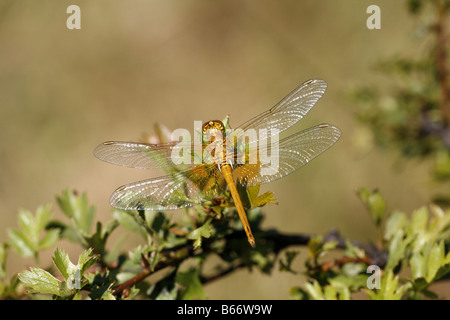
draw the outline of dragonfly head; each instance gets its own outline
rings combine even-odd
[[[225,130],[225,127],[222,121],[218,120],[211,120],[209,121],[204,123],[202,127],[202,131],[203,135],[208,134],[208,135],[212,135],[218,131],[223,134]]]

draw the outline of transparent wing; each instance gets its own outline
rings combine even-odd
[[[327,87],[327,83],[323,80],[319,79],[313,79],[307,81],[295,89],[277,104],[267,111],[249,120],[238,127],[244,131],[251,129],[255,130],[259,136],[259,129],[266,129],[272,131],[271,135],[269,131],[269,137],[277,132],[271,129],[276,129],[279,133],[295,124],[304,117],[323,95]]]
[[[292,135],[279,141],[278,147],[269,145],[269,141],[266,146],[259,146],[258,151],[258,161],[254,164],[249,164],[237,165],[233,172],[235,178],[239,183],[244,184],[251,185],[267,183],[281,178],[295,171],[309,162],[332,146],[340,138],[341,132],[338,128],[330,124],[323,124],[307,129]],[[278,153],[278,161],[269,157],[272,155]],[[262,158],[262,154],[267,155],[268,161]]]
[[[220,196],[224,189],[224,180],[219,170],[217,165],[199,165],[191,169],[164,176],[132,183],[122,186],[115,190],[110,199],[110,204],[114,207],[126,210],[173,210],[191,206]]]
[[[180,155],[180,152],[172,152],[176,146],[180,148],[184,146],[178,142],[173,142],[161,144],[153,144],[129,142],[107,141],[97,146],[94,151],[94,155],[99,159],[103,161],[117,165],[134,168],[143,169],[166,168],[174,165]],[[191,148],[190,143],[187,149]]]
[[[288,128],[300,120],[315,104],[322,96],[326,89],[327,85],[325,81],[317,79],[307,81],[294,90],[276,105],[269,110],[251,119],[240,126],[231,134],[231,138],[242,136],[248,132],[250,128],[257,134],[246,140],[248,144],[254,144],[257,140],[261,138],[259,130],[264,129],[269,130],[266,138],[271,136]],[[175,147],[184,148],[187,150],[193,150],[192,144],[187,145],[183,145],[178,142],[174,142],[161,144],[153,144],[129,142],[107,141],[97,146],[93,154],[101,160],[107,162],[117,165],[141,169],[165,168],[173,166],[176,163],[194,163],[192,158],[190,162],[182,158],[179,152],[172,152]]]

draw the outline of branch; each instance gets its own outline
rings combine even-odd
[[[118,296],[128,291],[128,289],[142,281],[155,272],[170,266],[174,267],[179,265],[188,258],[213,251],[207,247],[204,249],[194,250],[193,245],[190,243],[173,248],[165,249],[159,253],[163,256],[160,262],[152,268],[144,256],[143,259],[143,270],[137,275],[125,282],[114,287],[115,296]],[[316,235],[292,234],[287,234],[281,233],[274,229],[258,232],[258,241],[263,241],[272,245],[273,251],[276,255],[284,249],[290,246],[303,246],[308,245],[309,240]],[[381,267],[386,264],[387,254],[374,245],[369,244],[365,244],[355,240],[349,240],[340,236],[336,230],[332,230],[324,236],[324,242],[331,241],[335,241],[338,243],[337,247],[341,249],[346,248],[346,242],[349,241],[355,246],[364,250],[372,263]],[[248,265],[242,262],[242,261],[214,275],[206,277],[200,276],[201,283],[207,283],[216,280]],[[233,232],[225,237],[226,240],[239,239],[246,239],[245,232],[240,230]]]

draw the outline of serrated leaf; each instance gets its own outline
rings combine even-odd
[[[53,261],[59,271],[63,276],[66,280],[76,272],[77,268],[70,260],[70,259],[67,253],[61,249],[57,247],[52,258]]]
[[[398,276],[394,276],[393,270],[387,269],[381,279],[381,288],[373,291],[366,289],[365,292],[369,295],[370,299],[375,300],[400,300],[405,292],[406,286],[402,285],[403,286],[398,286],[399,279]]]
[[[334,285],[336,287],[345,287],[353,291],[356,291],[366,286],[368,276],[365,274],[347,275],[343,275],[339,274],[334,277],[329,279],[330,284]]]
[[[146,240],[150,232],[146,229],[146,224],[142,218],[134,211],[126,211],[115,209],[113,212],[113,216],[119,223],[121,225],[127,229],[140,235]]]
[[[311,237],[308,243],[308,253],[310,258],[313,258],[319,255],[320,252],[322,252],[323,236],[319,235]]]
[[[179,298],[184,300],[201,299],[207,298],[199,277],[199,269],[192,268],[186,271],[178,272],[176,276],[176,283],[183,287],[179,293]]]
[[[93,300],[116,300],[112,288],[113,284],[106,284],[99,286],[94,286],[89,294],[89,297]]]
[[[67,189],[62,192],[62,195],[57,197],[57,202],[64,214],[73,220],[78,229],[86,235],[90,233],[95,212],[95,208],[93,205],[89,205],[86,193],[84,193],[81,195],[76,195],[74,191],[69,189]]]
[[[23,283],[25,287],[30,288],[29,293],[41,293],[59,295],[60,293],[60,286],[61,282],[48,272],[40,268],[30,268],[30,269],[19,274],[19,280]]]
[[[155,212],[156,211],[146,211],[145,214],[145,219],[148,227],[152,230],[157,233],[161,231],[162,230],[164,225],[167,221],[167,219],[163,213],[159,211]]]
[[[280,264],[279,270],[283,272],[284,271],[293,272],[291,273],[296,273],[293,269],[292,271],[291,265],[295,258],[300,252],[298,251],[287,251],[285,252],[286,262],[282,261],[284,260],[282,259],[279,260],[279,266]]]
[[[79,257],[77,265],[77,269],[81,270],[81,275],[85,275],[83,274],[95,263],[97,259],[96,257],[92,255],[93,251],[92,247],[90,249],[83,251]]]
[[[427,271],[426,280],[430,283],[435,277],[438,271],[441,267],[443,265],[445,252],[444,251],[444,243],[442,240],[440,243],[436,243],[431,249],[428,258]]]
[[[19,231],[14,229],[15,230],[8,229],[8,233],[9,243],[14,250],[19,254],[24,257],[35,257],[36,252],[33,247],[29,240],[23,233]]]
[[[14,230],[8,230],[9,242],[12,248],[21,255],[25,257],[37,257],[39,251],[47,248],[55,244],[59,237],[59,233],[56,229],[44,230],[50,221],[52,215],[51,206],[50,204],[38,207],[34,216],[29,210],[20,210],[18,216],[18,222],[20,230],[12,229]],[[41,239],[42,233],[44,238]]]
[[[251,208],[255,208],[264,206],[268,204],[277,203],[277,199],[273,198],[274,193],[269,191],[259,196],[260,185],[250,186],[243,186],[239,184],[237,186],[239,194],[240,194],[242,203],[243,203],[244,207],[249,209]]]
[[[32,239],[36,237],[37,237],[35,227],[37,225],[34,220],[35,220],[32,215],[30,211],[26,210],[20,210],[18,214],[18,222],[19,226],[22,231],[28,238]]]
[[[346,239],[345,254],[347,256],[353,258],[363,258],[365,255],[365,251],[362,249],[352,244],[352,243],[350,240]]]
[[[305,284],[305,287],[306,291],[310,297],[311,298],[314,300],[324,300],[322,288],[321,287],[317,280],[315,280],[311,283],[309,282]]]
[[[411,222],[411,228],[412,232],[416,234],[425,231],[426,229],[427,224],[428,220],[428,212],[427,208],[423,207],[421,208],[416,210],[412,213]]]
[[[389,215],[387,219],[385,227],[384,238],[386,240],[391,240],[394,235],[398,230],[402,229],[409,224],[408,223],[406,216],[403,212],[396,211]]]
[[[387,263],[386,268],[394,269],[405,256],[405,253],[408,246],[413,240],[412,236],[405,237],[403,229],[399,229],[394,235],[390,243],[389,248],[389,254]]]
[[[85,236],[85,240],[86,240],[88,246],[94,249],[96,253],[100,253],[104,252],[107,240],[108,240],[109,236],[114,229],[119,225],[119,221],[113,220],[108,223],[107,223],[105,228],[104,229],[101,223],[102,222],[97,222],[96,227],[96,232],[93,234],[89,236]]]
[[[202,238],[208,238],[211,236],[212,230],[210,225],[211,219],[208,219],[206,223],[205,223],[200,227],[194,230],[189,234],[188,238],[196,241],[194,243],[194,248],[196,248],[200,247],[202,242]]]
[[[299,287],[291,287],[289,291],[289,295],[290,295],[292,299],[301,300],[305,300],[309,299],[309,297],[306,291]]]
[[[364,203],[376,225],[379,226],[386,211],[386,203],[384,199],[378,190],[374,190],[373,192],[369,192],[366,188],[360,188],[357,193],[361,201]]]
[[[345,286],[339,284],[337,285],[331,284],[333,285],[326,285],[324,288],[324,293],[323,298],[326,300],[350,300],[350,293],[349,289]]]
[[[60,231],[57,229],[51,229],[46,232],[43,238],[39,241],[37,249],[38,251],[46,249],[51,247],[56,244],[59,239]]]
[[[36,211],[35,218],[35,224],[36,224],[35,228],[39,233],[44,230],[51,220],[53,213],[51,210],[51,204],[46,204],[48,205],[38,207]]]
[[[411,272],[413,279],[424,278],[426,271],[426,261],[422,254],[418,253],[414,253],[411,257],[410,260]]]

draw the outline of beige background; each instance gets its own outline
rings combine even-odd
[[[356,106],[345,98],[348,91],[359,85],[380,85],[387,78],[373,70],[374,62],[398,54],[407,56],[421,51],[421,43],[414,39],[414,22],[407,12],[405,1],[375,1],[381,8],[382,30],[366,29],[366,8],[375,2],[360,0],[257,1],[243,0],[211,1],[200,0],[56,1],[13,0],[0,3],[0,154],[0,241],[7,240],[6,229],[16,226],[16,213],[19,208],[35,210],[38,205],[52,202],[59,218],[54,197],[67,187],[87,192],[90,200],[98,209],[97,218],[104,222],[112,218],[108,202],[109,195],[119,185],[159,174],[113,166],[97,160],[92,153],[97,144],[106,140],[138,140],[143,133],[152,133],[154,122],[163,123],[171,129],[184,128],[192,129],[194,120],[220,119],[229,113],[233,127],[271,107],[299,84],[310,78],[325,78],[329,86],[323,98],[295,130],[326,122],[336,124],[343,132],[341,140],[323,155],[296,173],[262,188],[275,192],[279,204],[265,208],[267,216],[263,226],[290,233],[324,233],[335,227],[348,237],[368,242],[375,240],[375,232],[368,215],[355,195],[358,187],[379,188],[386,198],[390,209],[399,209],[407,212],[426,204],[434,187],[428,177],[428,168],[425,163],[406,162],[394,153],[383,153],[371,147],[354,118]],[[271,277],[255,272],[240,271],[205,287],[209,298],[285,299],[292,285],[302,285],[302,278],[277,272]],[[66,9],[72,3],[81,7],[81,30],[68,30]],[[18,271],[34,263],[10,253],[9,272]],[[81,248],[62,242],[75,259]],[[130,236],[124,246],[132,248],[140,240]],[[298,259],[297,267],[301,268],[303,259]]]

